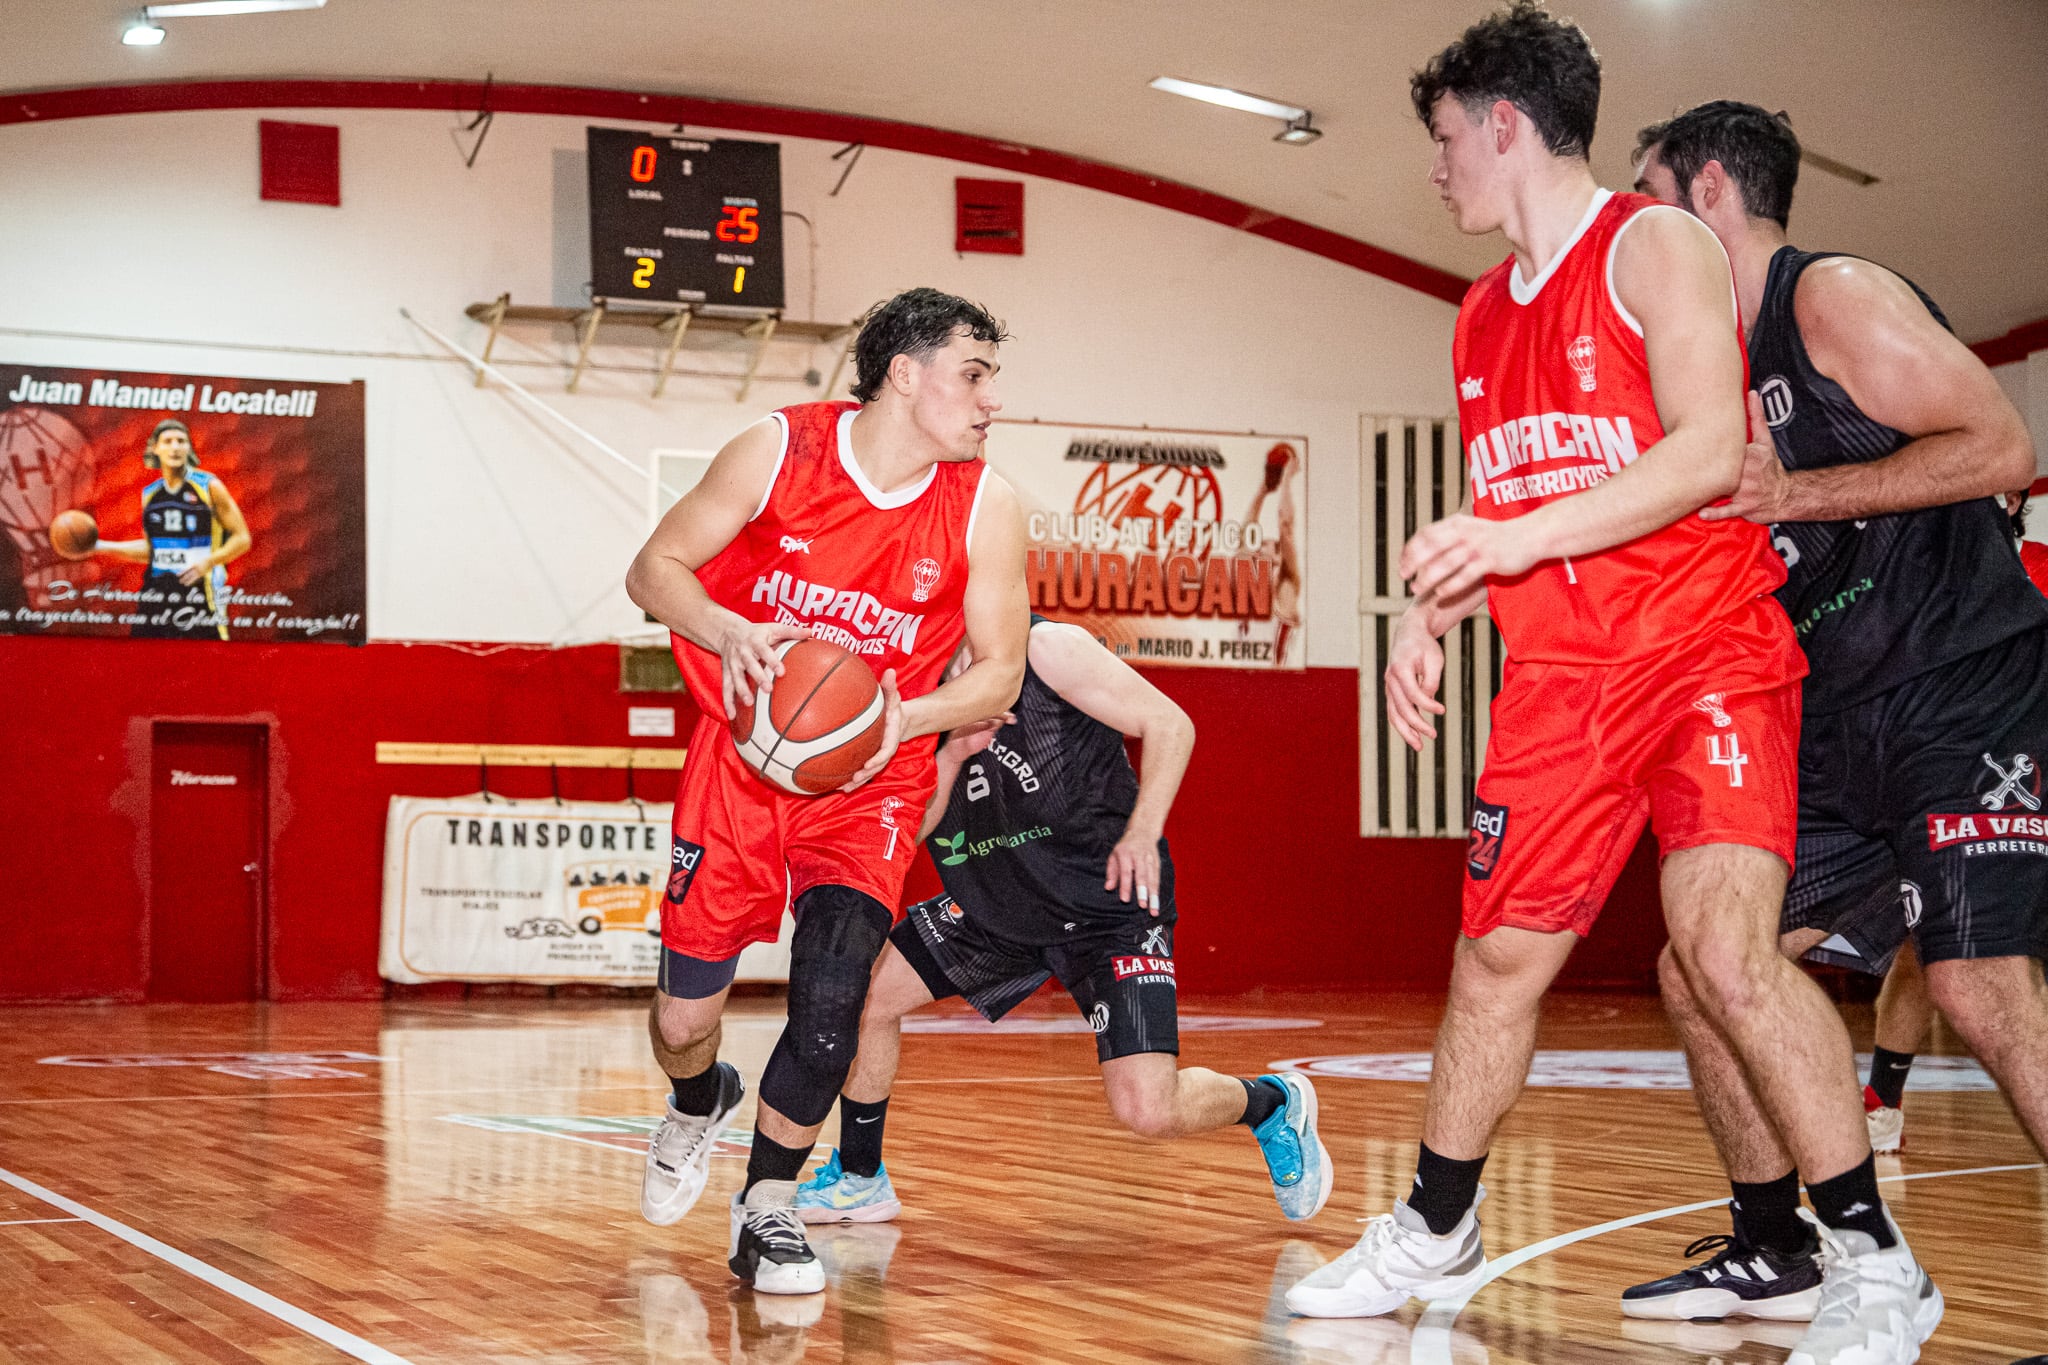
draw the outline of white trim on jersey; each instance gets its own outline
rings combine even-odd
[[[844,469],[866,499],[878,509],[892,510],[907,506],[915,501],[931,486],[936,476],[936,463],[928,469],[924,477],[908,487],[892,493],[884,493],[871,482],[860,468],[854,456],[851,441],[852,422],[860,409],[855,408],[842,414],[837,427],[837,444],[839,458]]]
[[[1643,327],[1622,303],[1614,285],[1614,264],[1615,252],[1622,237],[1628,229],[1652,212],[1660,210],[1684,214],[1691,219],[1693,215],[1672,205],[1659,204],[1642,209],[1625,220],[1611,238],[1604,270],[1604,278],[1609,299],[1618,316],[1639,337],[1643,336]],[[1735,299],[1732,262],[1729,266],[1729,280],[1731,308],[1739,326],[1741,309]],[[1724,261],[1728,260],[1725,249],[1709,230],[1708,235],[1722,252]]]
[[[971,555],[974,532],[982,499],[992,473],[984,464],[983,472],[977,484],[965,532],[964,544],[966,553]]]
[[[1597,216],[1612,196],[1612,192],[1601,187],[1596,192],[1589,207],[1564,244],[1533,280],[1526,284],[1522,281],[1520,260],[1516,260],[1509,270],[1508,291],[1513,303],[1525,306],[1533,302],[1546,284],[1591,226]]]
[[[790,427],[786,417],[780,410],[771,412],[770,416],[777,422],[781,432],[781,444],[766,487],[763,492],[760,503],[749,519],[750,523],[758,518],[766,511],[788,451],[790,439]]]

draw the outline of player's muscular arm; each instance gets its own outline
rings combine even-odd
[[[1194,725],[1178,705],[1077,626],[1047,623],[1030,630],[1029,658],[1032,669],[1063,699],[1087,715],[1142,743],[1138,794],[1124,833],[1107,862],[1105,889],[1115,889],[1127,903],[1135,890],[1139,905],[1156,913],[1161,909],[1158,841],[1188,764],[1195,739]]]
[[[901,742],[999,717],[1018,696],[1023,676],[1029,619],[1029,598],[1024,572],[1024,523],[1014,492],[993,471],[986,471],[974,539],[969,551],[969,580],[962,599],[965,634],[972,662],[963,672],[922,697],[900,701],[892,669],[882,677],[886,722],[883,743],[874,757],[850,780],[845,789],[857,788],[884,769]]]
[[[1811,265],[1800,277],[1793,305],[1801,336],[1814,367],[1841,386],[1866,415],[1915,439],[1884,459],[1809,471],[1785,471],[1765,434],[1745,464],[1743,484],[1728,509],[1712,510],[1760,522],[1842,520],[1954,503],[2026,487],[2035,477],[2035,454],[2026,427],[1986,366],[1932,316],[1904,280],[1871,262],[1838,257]]]
[[[116,541],[98,540],[91,549],[93,554],[139,563],[148,563],[151,559],[149,541],[145,539]]]
[[[627,570],[626,585],[630,599],[682,637],[721,656],[726,717],[732,718],[738,702],[752,702],[754,688],[768,685],[781,668],[772,651],[782,641],[807,637],[810,631],[793,625],[754,622],[712,601],[695,575],[697,570],[732,542],[761,505],[781,449],[782,431],[775,419],[765,419],[748,428],[721,449],[699,483],[669,510]]]
[[[1623,234],[1614,250],[1613,277],[1619,300],[1641,324],[1654,397],[1665,436],[1632,463],[1597,486],[1509,521],[1489,522],[1463,515],[1444,519],[1421,531],[1405,546],[1400,568],[1419,597],[1435,592],[1455,602],[1487,576],[1513,577],[1541,562],[1597,552],[1659,529],[1737,489],[1744,448],[1743,356],[1735,320],[1732,283],[1726,258],[1704,225],[1687,214],[1648,211]]]
[[[180,575],[180,582],[189,585],[198,582],[218,566],[233,562],[249,551],[253,542],[246,520],[235,501],[224,485],[216,481],[212,489],[214,516],[226,534],[222,544],[201,562]]]

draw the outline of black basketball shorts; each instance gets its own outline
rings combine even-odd
[[[1016,943],[993,934],[946,895],[910,906],[890,938],[937,1000],[961,996],[989,1021],[999,1020],[1053,977],[1066,989],[1095,1033],[1099,1061],[1142,1053],[1178,1054],[1177,1001],[1173,947],[1174,913],[1169,905],[1159,919],[1136,913],[1125,925],[1048,947]]]
[[[1830,935],[1808,957],[1882,974],[1909,933],[1925,962],[2008,956],[2043,956],[2048,949],[2048,647],[2048,630],[2036,629],[1941,667],[1841,712],[1806,717],[1801,745],[1797,862],[1785,899],[1781,930],[1819,929]]]

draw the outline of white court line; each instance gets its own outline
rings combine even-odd
[[[404,1358],[364,1340],[184,1252],[2,1168],[0,1179],[29,1195],[58,1208],[215,1287],[358,1360],[374,1365],[411,1365]]]
[[[1530,1261],[1578,1242],[1636,1225],[1728,1204],[1727,1198],[1674,1206],[1583,1228],[1534,1243],[1489,1262],[1479,1281],[1458,1295],[1430,1302],[1419,1320],[1411,1340],[1410,1365],[1453,1365],[1452,1345],[1454,1321],[1480,1289]],[[2042,1162],[1928,1172],[1882,1177],[1878,1183],[1885,1183],[2042,1169]]]
[[[27,1219],[0,1221],[0,1226],[12,1226],[79,1222],[84,1220],[74,1217],[59,1218]]]

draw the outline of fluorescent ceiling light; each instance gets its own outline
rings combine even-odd
[[[162,28],[151,23],[144,17],[133,22],[123,30],[122,41],[124,45],[137,46],[153,46],[161,44],[166,33]]]
[[[1308,110],[1223,87],[1162,76],[1149,83],[1152,88],[1242,111],[1290,122],[1306,119]]]
[[[327,0],[180,0],[174,3],[151,4],[145,7],[144,14],[149,19],[221,16],[322,8]]]

